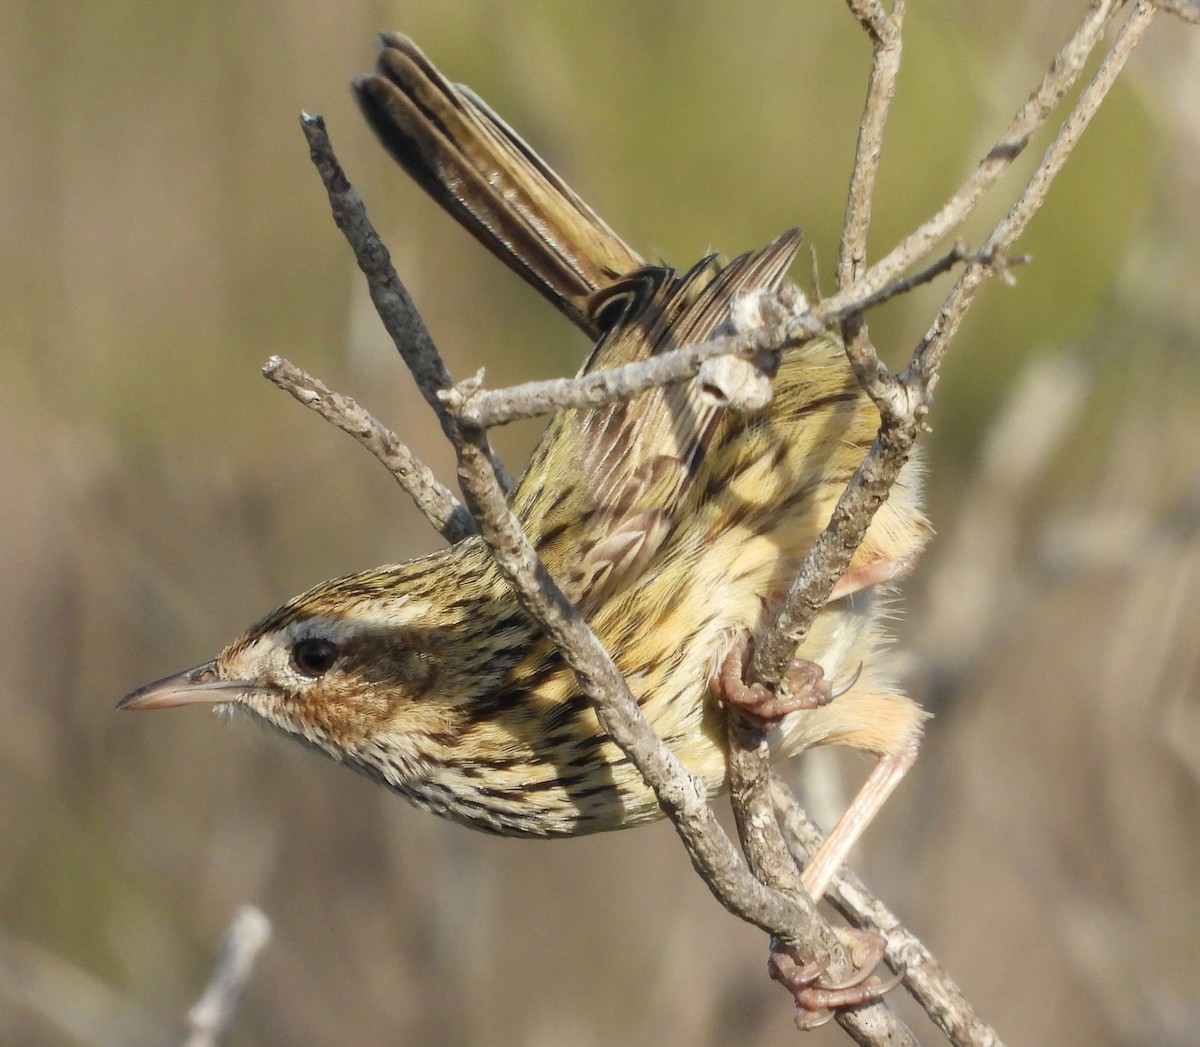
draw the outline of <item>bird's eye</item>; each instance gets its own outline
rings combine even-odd
[[[329,671],[336,661],[338,654],[337,644],[323,638],[309,638],[297,642],[292,649],[292,662],[302,674],[312,678],[319,678]]]

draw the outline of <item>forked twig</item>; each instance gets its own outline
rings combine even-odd
[[[468,510],[457,499],[394,433],[350,397],[332,390],[322,382],[287,360],[273,355],[263,369],[264,376],[304,405],[310,408],[354,438],[375,456],[395,478],[430,522],[452,544],[478,531]]]
[[[844,492],[826,529],[819,535],[769,630],[757,643],[753,669],[761,681],[777,683],[861,541],[872,519],[907,460],[922,428],[945,349],[987,279],[1042,204],[1054,178],[1107,93],[1153,15],[1153,6],[1143,2],[1134,8],[1097,73],[1081,95],[1014,206],[987,238],[982,252],[969,260],[930,328],[918,344],[908,367],[898,376],[887,371],[867,338],[854,338],[845,345],[858,378],[881,411],[881,427],[874,445]],[[1058,71],[1061,79],[1073,81],[1077,66],[1086,57],[1075,44],[1082,38],[1096,41],[1096,33],[1084,32],[1101,10],[1112,12],[1104,2],[1095,4],[1084,24],[1057,58],[1070,55],[1073,61]],[[1023,113],[1042,95],[1060,97],[1065,88],[1048,75]]]

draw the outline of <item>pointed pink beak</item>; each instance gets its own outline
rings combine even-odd
[[[115,708],[140,710],[167,708],[193,704],[233,702],[246,693],[267,690],[260,685],[237,680],[223,680],[217,675],[216,662],[210,661],[188,670],[172,675],[138,688],[121,699]]]

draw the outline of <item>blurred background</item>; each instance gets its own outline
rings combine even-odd
[[[451,458],[379,326],[308,158],[296,116],[318,110],[456,377],[486,365],[492,385],[573,372],[586,349],[579,335],[430,204],[383,155],[353,108],[346,83],[371,67],[379,28],[408,32],[450,76],[473,85],[642,253],[686,266],[713,246],[734,254],[801,225],[828,288],[868,61],[867,43],[841,4],[612,1],[602,6],[515,0],[67,5],[11,0],[0,7],[0,351],[5,387],[0,442],[0,1043],[154,1045],[178,1041],[233,911],[247,901],[262,907],[276,929],[235,1023],[232,1044],[660,1045],[796,1043],[788,999],[765,975],[765,940],[714,905],[667,826],[544,844],[489,839],[435,819],[268,731],[196,710],[119,717],[112,705],[135,685],[207,659],[254,618],[321,579],[430,551],[439,541],[370,456],[260,378],[258,367],[279,352],[361,400],[449,479]],[[927,444],[931,514],[939,535],[905,592],[897,648],[911,691],[934,712],[921,761],[867,837],[856,864],[1012,1044],[1182,1044],[1200,1041],[1200,295],[1200,33],[1162,15],[1020,246],[1034,263],[987,289],[946,363]],[[961,181],[1028,93],[1084,4],[912,2],[872,239],[874,257],[927,216]],[[787,769],[827,825],[866,772],[866,761],[813,752]],[[872,318],[876,340],[898,364],[930,319],[941,289],[913,296]],[[497,434],[510,467],[518,470],[538,427]],[[806,1042],[843,1042],[836,1027]]]

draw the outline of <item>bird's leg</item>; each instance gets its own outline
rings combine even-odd
[[[819,981],[826,965],[800,965],[792,951],[778,940],[773,940],[768,962],[769,973],[792,992],[796,1005],[796,1026],[802,1030],[815,1028],[829,1020],[836,1009],[858,1005],[877,999],[900,983],[906,973],[903,968],[887,979],[881,979],[874,974],[884,957],[887,942],[879,935],[865,930],[842,929],[840,933],[853,935],[851,947],[853,971],[848,978],[836,983],[824,983]],[[916,748],[911,748],[881,758],[854,800],[803,872],[801,881],[814,902],[819,901],[846,855],[915,760]]]
[[[806,890],[815,902],[821,899],[834,875],[860,837],[916,760],[917,750],[914,745],[881,757],[854,799],[804,870],[802,881]]]
[[[903,978],[905,971],[883,980],[874,975],[885,954],[886,942],[880,935],[862,930],[844,929],[852,938],[853,971],[847,979],[834,983],[821,982],[827,963],[801,964],[791,947],[773,938],[767,966],[771,976],[791,991],[796,1004],[796,1026],[804,1031],[827,1023],[836,1009],[868,1003],[894,988]],[[745,637],[736,643],[722,664],[713,686],[714,692],[739,713],[763,728],[771,728],[784,716],[797,711],[816,709],[833,701],[857,682],[858,675],[835,693],[818,664],[801,658],[794,659],[778,692],[758,683],[746,684],[743,674],[750,643]],[[849,807],[803,871],[801,881],[814,903],[820,900],[851,849],[915,761],[917,750],[913,744],[894,753],[882,755]]]
[[[835,692],[824,676],[822,668],[814,662],[798,658],[793,660],[779,689],[773,690],[760,683],[746,684],[743,674],[750,641],[745,637],[734,644],[722,665],[713,684],[713,690],[725,703],[764,729],[775,726],[782,717],[794,712],[819,708],[835,700],[857,681],[858,673],[844,686]],[[804,871],[803,884],[814,902],[821,899],[836,871],[891,794],[915,762],[917,751],[916,744],[906,744],[895,752],[882,754],[862,787]]]

